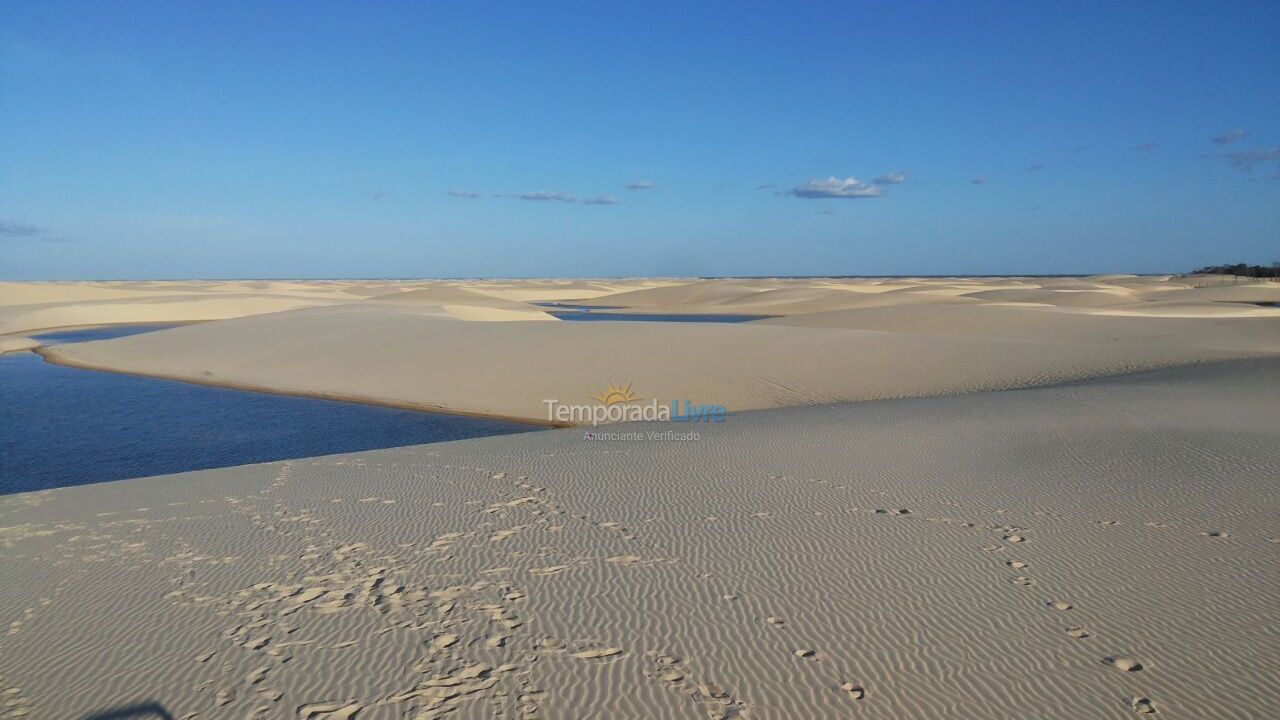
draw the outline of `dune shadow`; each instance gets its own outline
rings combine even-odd
[[[143,703],[106,710],[83,717],[82,720],[175,720],[173,715],[169,713],[165,707],[157,702],[145,702]]]

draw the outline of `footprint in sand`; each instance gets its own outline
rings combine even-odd
[[[273,703],[279,701],[283,695],[283,691],[276,689],[260,689],[257,694],[263,699]]]
[[[1057,600],[1047,602],[1047,605],[1052,608],[1061,611],[1068,611],[1073,609],[1073,605],[1065,601]]]
[[[793,653],[797,658],[809,660],[816,660],[818,656],[816,651],[811,649],[796,649]]]
[[[222,688],[216,693],[215,700],[215,705],[219,707],[226,705],[235,699],[235,694],[233,690],[229,688]]]
[[[577,659],[596,660],[610,658],[621,655],[624,651],[620,648],[614,647],[597,647],[595,648],[588,648],[571,653],[570,656]]]
[[[660,680],[665,683],[672,684],[679,682],[685,678],[684,674],[680,670],[673,668],[668,668],[658,672],[657,677]]]
[[[665,653],[654,651],[646,652],[646,657],[663,669],[658,675],[662,679],[666,682],[677,682],[683,678],[683,673],[679,668],[681,661],[678,657]]]
[[[1070,637],[1077,639],[1081,639],[1089,637],[1090,633],[1084,628],[1076,626],[1065,628],[1065,633]]]
[[[849,697],[854,700],[861,700],[865,695],[865,690],[862,686],[852,682],[845,682],[839,688],[849,694]]]
[[[1021,569],[1025,568],[1029,565],[1023,561],[1011,560],[1006,562],[1008,566],[1014,569]]]
[[[644,671],[645,676],[658,680],[668,687],[690,697],[706,711],[708,720],[725,720],[744,717],[749,705],[734,696],[728,689],[714,682],[696,680],[680,659],[669,654],[653,651],[644,654],[656,667]]]
[[[270,642],[270,638],[265,636],[254,638],[244,643],[244,647],[250,650],[258,650],[263,648]]]
[[[1123,672],[1134,672],[1143,670],[1143,666],[1135,657],[1124,655],[1105,657],[1102,662],[1114,668]]]
[[[1205,531],[1200,533],[1200,535],[1211,538],[1228,538],[1231,536],[1228,532],[1221,530],[1213,530],[1211,531]]]
[[[1153,703],[1149,698],[1138,696],[1133,696],[1129,702],[1129,707],[1135,712],[1139,714],[1152,714],[1156,712]]]
[[[784,620],[776,616],[770,616],[766,618],[766,622],[770,625],[774,627],[782,627],[784,624]]]
[[[1034,580],[1030,578],[1023,576],[1019,576],[1012,580],[1011,579],[1011,583],[1021,586],[1030,586],[1034,584]]]

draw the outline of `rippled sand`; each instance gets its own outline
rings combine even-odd
[[[611,718],[1118,718],[1149,710],[1171,718],[1276,716],[1279,566],[1280,362],[1271,358],[1180,368],[1054,387],[745,413],[701,429],[699,441],[589,441],[576,429],[293,461],[0,497],[0,717],[74,718],[123,706],[155,703],[176,718],[606,717]],[[629,425],[627,431],[667,431],[666,425]]]

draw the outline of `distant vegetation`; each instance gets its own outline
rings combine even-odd
[[[1270,266],[1250,265],[1243,263],[1202,267],[1193,271],[1193,274],[1231,275],[1240,277],[1273,279],[1280,278],[1280,262],[1273,262]]]

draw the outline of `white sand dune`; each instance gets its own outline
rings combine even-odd
[[[315,306],[317,302],[304,298],[247,296],[163,296],[145,299],[21,306],[16,308],[0,308],[0,333],[28,332],[39,329],[109,324],[161,322],[190,322],[221,319]]]
[[[533,309],[515,309],[468,305],[443,305],[443,309],[452,317],[466,321],[501,322],[526,321],[546,321],[557,322],[558,319],[544,311]]]
[[[0,354],[30,349],[41,345],[38,341],[29,338],[18,336],[0,336]]]
[[[1266,359],[1167,370],[1056,387],[746,413],[698,430],[699,441],[593,439],[573,429],[258,465],[0,497],[0,697],[9,716],[74,719],[147,700],[177,718],[470,718],[491,717],[602,718],[1123,718],[1145,709],[1167,718],[1264,718],[1278,715],[1280,496],[1280,360]],[[265,317],[206,324],[239,338]],[[607,430],[663,433],[670,424],[632,425]],[[334,324],[327,309],[284,314]],[[510,330],[572,323],[510,323]]]
[[[635,279],[583,280],[529,280],[501,281],[491,280],[466,283],[466,287],[487,295],[520,302],[545,302],[590,299],[625,291],[681,284],[678,280],[648,279]]]
[[[1162,291],[1147,291],[1159,294],[1148,295],[1149,299],[1153,299],[1210,302],[1242,302],[1246,303],[1269,302],[1273,303],[1280,302],[1280,283],[1255,283],[1181,288],[1172,288]]]
[[[606,322],[470,322],[442,316],[428,308],[362,304],[290,311],[189,326],[111,340],[56,346],[43,353],[56,362],[202,382],[547,421],[546,399],[587,404],[610,383],[632,383],[642,399],[720,404],[738,410],[1024,387],[1177,364],[1243,358],[1267,351],[1251,345],[1242,350],[1190,342],[1176,333],[1152,334],[1140,342],[1108,343],[932,334],[828,327],[798,327],[756,323],[722,324]],[[1101,321],[1090,330],[1106,332]]]
[[[1280,353],[1280,318],[1269,312],[1258,316],[1243,314],[1231,307],[1223,308],[1224,315],[1216,316],[1203,310],[1183,317],[1096,312],[1078,312],[1074,308],[1014,303],[1010,304],[944,304],[900,305],[842,310],[761,320],[760,324],[855,329],[968,337],[985,337],[1055,343],[1183,347],[1213,350]]]
[[[657,307],[672,308],[733,299],[749,298],[759,292],[774,287],[773,281],[729,280],[698,280],[674,285],[625,291],[593,298],[593,304],[614,306],[652,308]]]
[[[1071,307],[1096,307],[1133,303],[1131,292],[1100,291],[1090,288],[1076,289],[1011,289],[980,291],[965,294],[964,297],[994,302],[1009,302]]]
[[[1123,278],[871,279],[524,281],[345,281],[260,283],[260,295],[246,294],[253,283],[212,282],[203,294],[1,306],[0,328],[15,332],[43,326],[221,317],[233,319],[97,343],[65,345],[42,352],[56,362],[214,384],[545,421],[547,399],[586,404],[610,382],[633,383],[641,398],[715,403],[739,410],[1025,387],[1180,364],[1224,360],[1280,352],[1280,309],[1239,302],[1240,296],[1269,297],[1270,289],[1196,288],[1184,278]],[[647,312],[773,314],[774,319],[742,324],[525,322],[554,319],[531,299],[548,295]],[[112,285],[112,292],[163,292],[164,283]],[[572,294],[607,290],[617,291],[590,299]],[[46,301],[48,288],[40,287],[32,296]]]
[[[64,283],[0,283],[0,335],[48,328],[108,324],[155,322],[187,322],[220,319],[356,300],[340,286],[326,283],[280,282],[251,283],[222,281],[200,282],[156,282]]]
[[[385,302],[411,304],[424,306],[449,304],[500,307],[512,309],[533,307],[524,303],[507,300],[482,293],[472,289],[452,286],[437,286],[390,293],[371,297],[368,302]]]

